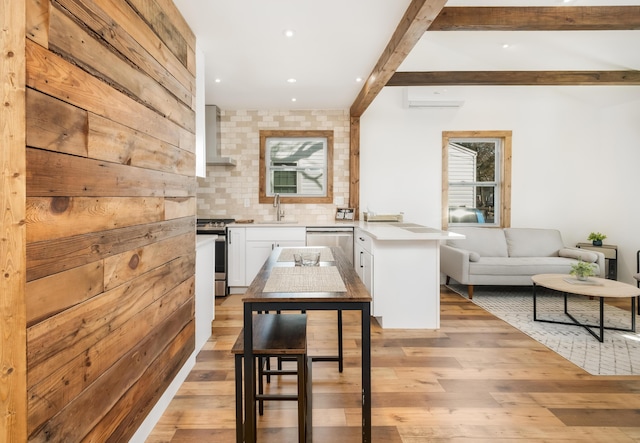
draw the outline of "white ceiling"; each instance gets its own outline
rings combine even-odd
[[[363,85],[356,78],[367,78],[381,54],[411,0],[173,0],[195,33],[206,60],[206,104],[215,104],[224,109],[349,109]],[[640,70],[640,31],[490,32],[428,31],[400,67],[398,71],[487,70]],[[474,0],[449,0],[446,6],[587,6],[640,5],[640,0]],[[294,30],[293,38],[283,36],[286,29]],[[289,78],[295,78],[297,83],[287,83]]]

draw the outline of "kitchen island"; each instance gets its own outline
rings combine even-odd
[[[452,239],[463,239],[462,235],[411,223],[395,222],[373,222],[356,221],[352,222],[336,222],[334,226],[354,228],[354,267],[373,298],[372,313],[383,328],[416,328],[439,329],[440,295],[440,242]],[[305,246],[305,231],[307,227],[332,225],[331,223],[317,224],[307,224],[300,222],[274,223],[231,224],[228,228],[229,248],[229,266],[228,273],[230,294],[236,290],[244,292],[274,247],[292,247]]]
[[[423,329],[438,329],[440,325],[440,271],[439,250],[441,241],[464,238],[462,235],[411,223],[393,222],[355,222],[354,228],[355,269],[372,296],[372,314],[383,328]]]

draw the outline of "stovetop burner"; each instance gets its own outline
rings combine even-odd
[[[235,222],[235,219],[197,219],[197,226],[199,227],[208,226],[223,227],[227,225],[228,224]]]
[[[207,233],[224,233],[226,225],[235,222],[235,219],[197,219],[196,226],[198,234]]]

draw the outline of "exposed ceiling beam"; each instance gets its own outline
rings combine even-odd
[[[436,71],[434,72],[396,72],[388,82],[386,86],[432,86],[455,85],[595,85],[640,85],[640,71]]]
[[[443,8],[447,0],[412,0],[385,49],[355,100],[351,106],[350,113],[352,117],[360,117],[379,93],[425,32]]]
[[[577,7],[560,6],[556,7],[445,7],[429,28],[430,31],[479,31],[483,30],[524,31],[591,30],[640,30],[640,6],[607,6]]]

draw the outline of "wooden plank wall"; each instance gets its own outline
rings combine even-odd
[[[194,348],[195,192],[195,38],[170,0],[26,0],[26,281],[27,433],[29,442],[54,441],[128,441]]]
[[[1,205],[0,218],[0,443],[17,443],[26,441],[26,358],[25,354],[26,340],[25,271],[25,180],[26,176],[24,152],[25,142],[25,70],[24,37],[25,29],[24,4],[22,0],[0,0],[0,82],[2,102],[0,109],[0,198]]]

